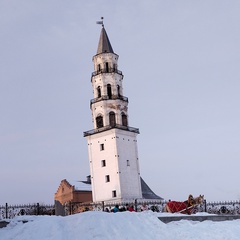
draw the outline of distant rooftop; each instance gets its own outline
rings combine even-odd
[[[91,184],[86,182],[87,181],[81,182],[83,181],[76,181],[68,180],[69,184],[73,186],[74,186],[75,190],[80,191],[92,191]]]
[[[142,178],[141,179],[141,185],[142,191],[142,195],[144,199],[157,199],[162,200],[164,199],[154,193]]]

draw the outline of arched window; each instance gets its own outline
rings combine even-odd
[[[109,99],[112,99],[112,92],[111,85],[109,84],[107,84],[107,94]]]
[[[115,113],[114,112],[110,112],[109,115],[109,122],[110,126],[114,127],[116,124],[116,120]]]
[[[102,65],[98,64],[98,68],[97,71],[100,72],[101,70],[101,66]]]
[[[120,91],[120,86],[118,84],[117,87],[118,97],[120,97],[121,96]]]
[[[128,124],[127,115],[124,113],[120,114],[122,115],[122,125],[124,126],[128,126]]]
[[[110,72],[109,71],[109,63],[107,61],[105,65],[106,67],[106,73]]]
[[[96,117],[96,124],[97,128],[99,128],[103,127],[103,118],[100,114],[100,116]]]
[[[101,89],[99,85],[97,88],[98,98],[102,97],[101,96]]]

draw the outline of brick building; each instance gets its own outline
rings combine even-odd
[[[61,182],[55,194],[55,199],[54,197],[55,203],[55,209],[56,215],[63,215],[64,217],[65,213],[64,208],[66,203],[87,203],[92,202],[92,194],[91,183],[89,180],[89,176],[88,176],[86,181],[71,181],[64,179]]]

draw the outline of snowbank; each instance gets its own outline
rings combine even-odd
[[[87,212],[69,216],[68,217],[50,216],[25,216],[17,217],[11,221],[9,225],[5,228],[0,229],[0,240],[75,240],[79,239],[88,240],[92,239],[105,240],[129,240],[133,239],[144,240],[188,240],[197,239],[202,240],[239,239],[240,233],[240,220],[220,222],[210,222],[212,221],[196,222],[183,220],[166,224],[165,224],[158,219],[158,216],[164,216],[160,213],[156,213],[149,211],[139,213],[131,212],[110,213],[100,212]],[[27,220],[27,223],[23,223],[22,220]]]

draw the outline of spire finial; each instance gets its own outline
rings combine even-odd
[[[101,24],[103,28],[104,26],[103,21],[104,17],[101,17],[101,21],[98,21],[95,23],[100,24]]]

